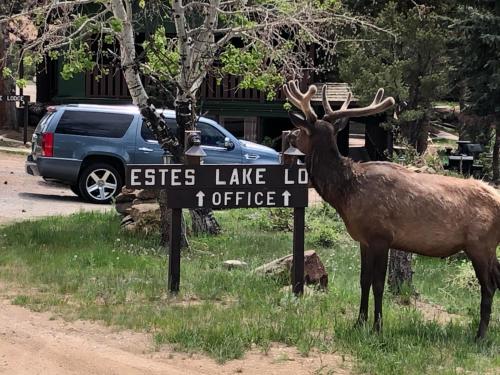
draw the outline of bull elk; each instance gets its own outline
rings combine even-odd
[[[351,237],[360,243],[361,257],[361,300],[357,324],[364,324],[367,320],[370,287],[374,290],[374,330],[379,331],[382,325],[382,302],[387,266],[389,248],[435,257],[446,257],[463,250],[471,261],[481,287],[480,322],[476,338],[484,338],[489,323],[494,292],[500,287],[500,265],[496,256],[496,248],[500,241],[500,194],[484,183],[476,180],[413,172],[398,164],[387,162],[356,163],[340,154],[337,145],[336,136],[346,125],[349,118],[365,116],[383,112],[395,104],[391,96],[383,100],[384,91],[380,88],[370,106],[359,108],[348,108],[351,98],[350,94],[339,110],[332,110],[326,96],[326,86],[322,91],[322,103],[326,114],[319,120],[309,101],[317,91],[316,85],[310,86],[306,92],[301,92],[296,83],[292,81],[284,86],[284,92],[291,103],[303,112],[303,116],[292,111],[289,118],[297,129],[292,132],[290,142],[305,154],[306,167],[312,184],[325,201],[334,207],[342,218]]]

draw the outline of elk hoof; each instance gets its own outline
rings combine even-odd
[[[357,329],[365,326],[367,322],[367,319],[365,318],[361,318],[361,317],[357,319],[354,325],[354,329]]]

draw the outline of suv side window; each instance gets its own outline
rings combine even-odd
[[[130,126],[134,117],[133,115],[116,113],[95,112],[85,111],[65,111],[62,116],[55,132],[61,134],[89,136],[112,138],[119,138],[123,137]]]
[[[197,122],[197,129],[201,131],[201,144],[204,145],[209,146],[224,147],[225,140],[225,136],[219,131],[214,127],[202,122]]]
[[[143,121],[141,128],[141,137],[146,141],[157,141],[157,140],[152,132]],[[164,119],[166,122],[168,128],[175,133],[176,131],[177,126],[174,120]]]
[[[201,131],[201,141],[202,145],[209,146],[224,147],[225,141],[225,136],[214,127],[206,123],[198,122],[197,125],[197,129]],[[141,130],[141,135],[144,140],[156,140],[151,132],[147,126],[143,123]],[[170,130],[176,133],[177,129],[177,124],[174,119],[168,119],[164,118]]]

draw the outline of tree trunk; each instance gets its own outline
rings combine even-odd
[[[182,145],[185,141],[185,130],[195,130],[196,119],[193,100],[192,98],[183,96],[179,93],[175,102],[176,120],[178,127],[177,138]],[[221,229],[211,209],[192,209],[190,212],[192,220],[192,230],[193,234],[219,234]]]
[[[417,122],[416,132],[417,130],[416,139],[416,143],[415,147],[417,152],[421,155],[424,154],[427,149],[428,145],[428,141],[430,126],[429,120],[428,119],[426,115],[425,117]]]
[[[194,209],[190,211],[192,222],[192,230],[194,235],[201,234],[213,234],[211,235],[219,234],[221,230],[219,223],[216,220],[211,209]]]
[[[428,144],[428,133],[429,135],[430,124],[426,116],[423,118],[418,120],[402,123],[400,126],[402,135],[408,143],[410,145],[421,155],[426,151]]]
[[[493,180],[496,184],[500,184],[500,118],[497,116],[495,119],[496,124],[495,129],[495,140],[493,148],[492,171],[493,169]]]
[[[412,254],[394,249],[390,249],[388,279],[389,289],[393,294],[398,295],[407,290],[413,291],[412,278],[413,274],[412,267]]]
[[[15,94],[15,84],[11,78],[4,78],[2,72],[4,67],[8,66],[8,51],[7,53],[8,45],[7,37],[2,23],[0,23],[0,95]],[[0,127],[7,127],[13,129],[17,129],[16,102],[0,102]]]

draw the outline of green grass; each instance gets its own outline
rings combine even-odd
[[[158,237],[134,235],[120,231],[118,218],[111,214],[84,213],[62,218],[50,218],[34,222],[19,223],[0,229],[0,279],[15,284],[21,292],[11,302],[39,311],[49,310],[68,319],[90,319],[137,330],[150,332],[158,345],[169,343],[179,350],[190,352],[204,352],[221,362],[240,357],[255,344],[265,351],[274,341],[296,346],[305,356],[312,348],[328,352],[337,351],[354,356],[357,372],[378,374],[453,374],[465,371],[496,373],[500,367],[500,306],[494,307],[488,340],[477,345],[473,340],[478,318],[479,294],[468,289],[455,287],[448,280],[464,266],[460,263],[418,257],[415,263],[415,284],[422,297],[464,317],[461,321],[445,325],[427,321],[414,308],[400,305],[386,293],[384,304],[384,332],[377,336],[369,328],[353,329],[359,301],[359,253],[356,244],[347,237],[341,224],[328,209],[309,209],[307,220],[310,230],[307,234],[308,248],[314,248],[313,244],[328,244],[321,227],[334,228],[334,244],[330,249],[316,248],[329,272],[330,281],[328,293],[317,292],[299,299],[281,290],[282,286],[276,281],[253,274],[249,270],[268,261],[291,252],[291,233],[274,228],[271,232],[267,217],[269,211],[261,209],[216,212],[225,233],[216,237],[199,237],[191,239],[192,250],[183,254],[180,295],[170,298],[165,289],[167,259],[158,245]],[[226,259],[239,259],[249,263],[248,269],[227,271],[221,265]]]

